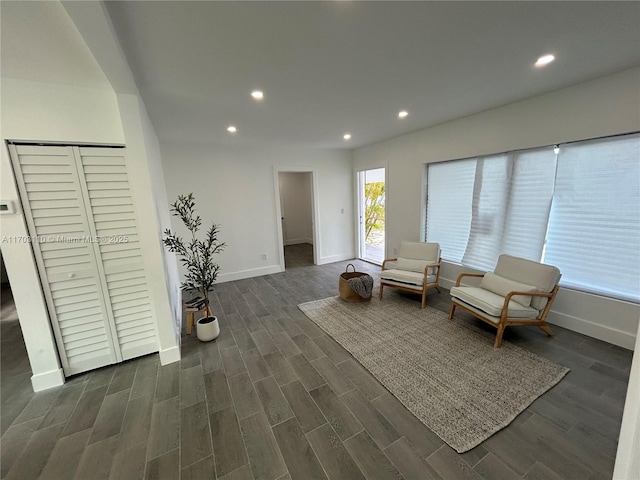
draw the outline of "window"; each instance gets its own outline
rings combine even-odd
[[[454,263],[461,263],[467,244],[470,230],[474,180],[475,176],[475,159],[470,159],[429,165],[427,184],[427,208],[426,241],[440,243],[443,258]]]
[[[629,136],[564,145],[560,151],[544,261],[559,266],[562,272],[562,285],[637,301],[640,296],[640,135]]]
[[[635,301],[640,300],[640,134],[623,136],[562,145],[557,154],[552,147],[540,148],[483,157],[427,165],[427,203],[426,240],[440,243],[444,260],[483,270],[493,270],[499,254],[505,253],[557,265],[563,273],[561,285],[582,290]]]

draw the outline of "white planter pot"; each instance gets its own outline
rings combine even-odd
[[[205,342],[210,341],[218,337],[220,330],[219,323],[217,317],[213,316],[209,317],[204,317],[198,320],[196,326],[197,338],[201,341]]]

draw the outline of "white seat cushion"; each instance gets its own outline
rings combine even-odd
[[[414,285],[421,288],[423,284],[424,274],[412,271],[393,269],[381,271],[381,280],[396,282],[409,285]],[[435,282],[435,275],[429,275],[426,282],[431,283]]]
[[[490,316],[496,317],[500,317],[504,303],[504,297],[479,287],[452,287],[450,291],[451,296],[463,301],[465,303],[475,307]],[[508,318],[534,319],[538,317],[539,311],[529,306],[525,306],[512,300],[508,304]]]

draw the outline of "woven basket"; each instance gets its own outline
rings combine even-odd
[[[353,264],[348,264],[344,273],[341,274],[339,280],[339,295],[342,300],[349,302],[365,302],[371,300],[371,296],[367,297],[362,297],[352,289],[347,280],[353,278],[362,276],[368,274],[361,272],[357,272]],[[353,267],[353,271],[349,271],[349,267]]]

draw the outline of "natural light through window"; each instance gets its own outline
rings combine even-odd
[[[441,243],[443,260],[486,271],[494,269],[499,254],[506,253],[558,266],[562,272],[562,286],[636,302],[640,301],[640,134],[633,134],[469,159],[430,164],[426,167],[427,183],[425,241]]]

